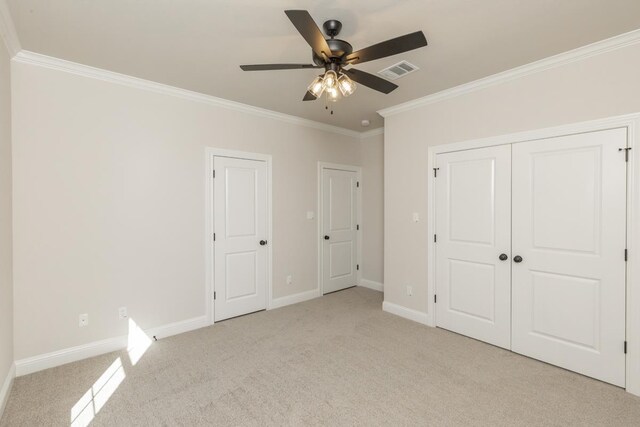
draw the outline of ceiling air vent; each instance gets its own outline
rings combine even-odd
[[[418,67],[404,60],[384,69],[377,73],[390,80],[394,80],[406,75],[414,71],[418,70]]]

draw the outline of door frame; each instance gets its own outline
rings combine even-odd
[[[267,239],[269,243],[267,247],[267,293],[266,310],[271,308],[273,298],[272,285],[272,276],[273,272],[272,261],[273,234],[272,229],[272,155],[206,147],[205,152],[205,232],[204,236],[205,254],[205,281],[206,315],[210,326],[215,323],[213,298],[215,286],[215,280],[214,243],[213,239],[214,227],[214,197],[213,192],[214,188],[213,181],[214,157],[224,157],[248,160],[261,161],[266,162],[267,196],[267,207],[266,211],[267,219]]]
[[[333,163],[319,161],[317,167],[318,173],[317,177],[318,184],[317,235],[318,261],[317,274],[318,285],[317,283],[318,296],[323,296],[323,283],[322,278],[324,261],[323,256],[323,234],[322,230],[323,220],[323,193],[324,189],[322,175],[324,169],[329,169],[356,172],[357,180],[360,184],[356,191],[356,220],[358,225],[362,226],[362,168],[357,166]],[[357,264],[361,267],[356,273],[356,281],[355,285],[358,286],[362,279],[362,261],[361,257],[362,251],[362,236],[361,238],[362,227],[356,234],[356,256]]]
[[[535,130],[465,141],[436,145],[428,147],[427,164],[429,168],[430,178],[427,183],[427,248],[428,254],[427,264],[428,268],[427,283],[427,325],[436,327],[434,297],[436,290],[435,267],[435,244],[432,239],[435,232],[435,179],[432,171],[436,166],[436,156],[441,153],[540,140],[557,137],[616,128],[626,128],[630,151],[627,169],[627,238],[628,260],[626,264],[626,338],[627,342],[626,365],[626,392],[640,396],[640,310],[636,309],[640,306],[640,260],[640,175],[636,165],[640,164],[640,113],[624,115]]]

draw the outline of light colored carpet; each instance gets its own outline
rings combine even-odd
[[[364,288],[353,288],[304,303],[234,319],[207,328],[154,342],[134,367],[126,352],[118,352],[52,369],[16,379],[1,425],[6,426],[70,425],[70,410],[114,361],[121,358],[126,377],[93,419],[94,426],[165,425],[171,426],[230,425],[487,425],[495,426],[532,425],[640,425],[640,400],[621,389],[449,332],[420,325],[381,311],[382,294]]]

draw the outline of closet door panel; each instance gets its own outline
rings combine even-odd
[[[625,385],[625,266],[624,253],[626,238],[626,165],[624,153],[618,149],[627,145],[626,129],[614,129],[522,143],[513,145],[513,256],[523,258],[521,262],[513,262],[513,318],[512,347],[514,351],[620,386]]]
[[[510,175],[511,145],[493,147],[441,154],[437,158],[438,173],[436,180],[436,279],[437,285],[436,322],[437,326],[506,348],[510,348],[510,230],[511,224]]]

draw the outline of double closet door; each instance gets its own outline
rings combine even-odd
[[[626,165],[624,153],[618,149],[627,146],[626,129],[613,129],[534,141],[447,153],[437,155],[436,202],[436,326],[459,333],[620,386],[625,386],[625,329]]]

